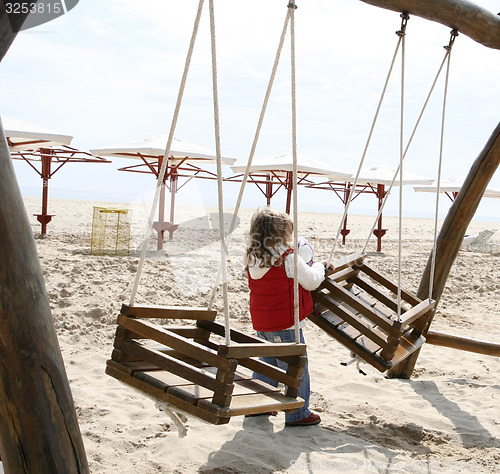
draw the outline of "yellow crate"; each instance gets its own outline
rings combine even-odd
[[[109,208],[94,206],[92,228],[91,251],[92,255],[130,255],[130,237],[131,215],[132,210],[128,209],[114,208]]]

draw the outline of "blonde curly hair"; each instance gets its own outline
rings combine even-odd
[[[280,245],[289,247],[293,236],[293,223],[288,214],[266,207],[257,209],[252,218],[247,243],[246,256],[247,254],[247,265],[251,266],[260,260],[259,266],[262,268],[282,264],[280,257],[276,262],[276,255],[280,253],[277,248]]]

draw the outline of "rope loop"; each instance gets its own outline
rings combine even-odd
[[[292,9],[296,9],[299,7],[292,1],[288,4],[288,8]]]
[[[401,26],[400,30],[396,31],[396,34],[401,37],[405,36],[407,23],[410,17],[408,13],[407,12],[403,12],[400,16],[402,19]]]
[[[452,29],[450,35],[450,37],[449,44],[444,46],[444,49],[450,52],[454,44],[456,38],[459,34],[457,30],[456,29]]]

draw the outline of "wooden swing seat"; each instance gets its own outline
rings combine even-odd
[[[401,290],[402,307],[400,317],[397,316],[397,285],[365,262],[365,254],[355,253],[335,262],[335,271],[330,273],[316,291],[312,292],[315,308],[309,319],[363,360],[383,372],[398,364],[424,344],[426,338],[421,334],[425,327],[424,321],[429,312],[433,311],[436,301],[422,300],[407,291]]]
[[[235,343],[227,346],[224,339],[225,331],[224,326],[215,322],[216,312],[200,308],[149,306],[132,306],[123,305],[117,321],[118,325],[111,359],[107,361],[106,373],[152,397],[168,404],[179,411],[216,425],[228,423],[232,416],[254,414],[275,410],[294,411],[304,405],[304,400],[297,396],[306,359],[306,344],[270,344],[235,330],[231,330],[231,340]],[[254,371],[287,386],[287,392],[252,377]],[[284,371],[257,358],[271,356],[287,362],[288,368]],[[189,320],[191,325],[154,324],[150,319]]]

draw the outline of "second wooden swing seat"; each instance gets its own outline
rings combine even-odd
[[[224,343],[225,327],[215,321],[216,311],[199,308],[123,305],[119,316],[112,358],[108,360],[105,373],[180,411],[216,425],[228,423],[232,416],[254,414],[276,410],[294,411],[304,405],[304,400],[297,396],[306,359],[306,344],[270,344],[235,330],[230,331],[232,344],[228,346]],[[253,378],[253,370],[287,386],[284,395],[281,389]],[[276,357],[288,363],[287,372],[257,359],[266,356]],[[194,324],[189,325],[156,324],[151,319],[162,323],[166,320],[187,320]]]
[[[397,285],[388,278],[364,261],[366,256],[361,253],[354,253],[336,262],[335,271],[327,276],[322,284],[313,294],[316,310],[308,318],[359,357],[382,372],[389,370],[422,346],[426,339],[423,333],[430,312],[434,311],[436,302],[432,300],[421,300],[408,291],[401,290],[402,309],[398,319]]]

